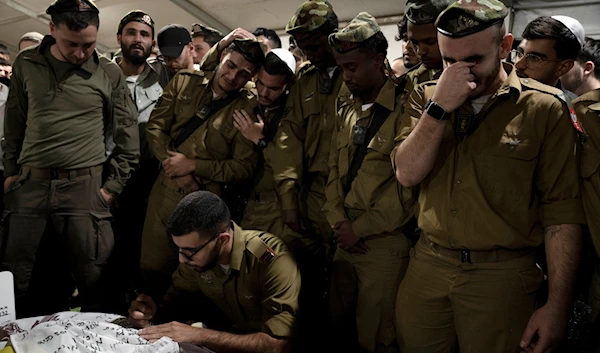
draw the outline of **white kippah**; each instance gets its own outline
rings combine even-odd
[[[571,17],[559,15],[555,15],[557,16],[552,16],[552,18],[559,21],[565,25],[574,35],[577,39],[583,49],[585,42],[585,32],[583,27],[579,21]]]
[[[296,66],[296,61],[293,55],[287,50],[280,48],[276,48],[269,51],[271,52],[278,56],[282,61],[286,63],[293,73],[295,74]]]

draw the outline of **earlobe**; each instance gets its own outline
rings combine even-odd
[[[559,68],[556,72],[556,76],[559,77],[563,76],[564,75],[571,70],[571,69],[574,65],[574,61],[572,60],[564,60],[561,64]]]
[[[584,75],[588,75],[593,73],[595,69],[595,65],[593,62],[589,61],[585,63],[584,68]]]

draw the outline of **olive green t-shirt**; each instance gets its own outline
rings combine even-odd
[[[67,73],[74,68],[78,67],[70,62],[61,61],[54,57],[50,52],[50,50],[46,51],[43,56],[47,59],[53,70],[56,76],[57,81],[61,81],[65,78]]]

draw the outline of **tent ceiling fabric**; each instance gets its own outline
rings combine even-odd
[[[302,0],[117,0],[95,0],[100,9],[100,28],[98,42],[100,50],[115,51],[119,46],[116,39],[116,29],[119,21],[126,12],[133,9],[140,9],[149,13],[156,22],[156,30],[170,23],[178,23],[190,28],[192,23],[197,22],[218,28],[225,32],[230,29],[241,27],[251,30],[257,27],[264,27],[277,30],[282,34],[286,23]],[[526,24],[537,16],[559,14],[575,17],[583,24],[587,35],[600,39],[600,22],[596,20],[600,10],[600,0],[504,0],[505,4],[513,6],[513,34],[519,38]],[[8,45],[14,55],[20,36],[28,31],[37,31],[44,34],[49,32],[48,17],[44,12],[52,0],[0,0],[0,42]],[[404,1],[374,0],[330,0],[342,24],[348,21],[361,11],[367,11],[384,22],[386,36],[390,42],[390,50],[394,46],[393,37],[394,28],[393,23],[404,11]]]

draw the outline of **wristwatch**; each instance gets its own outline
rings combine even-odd
[[[425,105],[425,109],[430,116],[439,121],[444,121],[449,119],[450,115],[445,110],[445,109],[435,102],[430,99]]]
[[[268,143],[268,141],[264,138],[260,138],[262,139],[259,139],[257,144],[256,145],[258,148],[263,149],[267,147]]]

